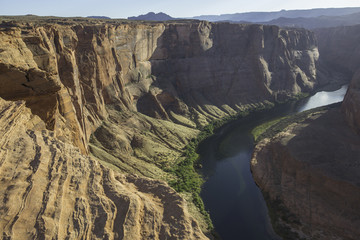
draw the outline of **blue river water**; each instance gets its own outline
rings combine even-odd
[[[254,182],[250,170],[250,163],[251,157],[254,147],[254,142],[251,134],[251,130],[258,125],[276,118],[341,101],[346,93],[347,86],[343,86],[341,89],[330,92],[319,92],[312,96],[300,101],[277,106],[267,112],[255,113],[243,119],[232,122],[217,131],[216,134],[204,141],[199,147],[198,152],[200,155],[202,166],[201,172],[206,180],[202,189],[201,196],[215,226],[215,230],[220,236],[224,240],[242,239],[247,240],[263,240],[280,239],[273,231],[270,222],[267,211],[267,207],[260,190]]]

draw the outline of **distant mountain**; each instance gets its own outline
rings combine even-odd
[[[140,15],[136,17],[137,16],[129,17],[127,18],[130,20],[139,20],[156,21],[162,21],[173,20],[176,18],[173,18],[170,16],[164,13],[160,12],[158,13],[150,12],[144,15]]]
[[[261,24],[274,25],[289,27],[294,27],[310,29],[321,28],[331,27],[344,26],[349,26],[353,25],[360,24],[360,13],[351,14],[342,16],[324,16],[308,18],[280,18],[266,22],[261,22]]]
[[[101,19],[112,19],[110,17],[104,16],[89,16],[86,18],[90,18]]]
[[[237,22],[241,21],[250,22],[267,22],[275,19],[282,18],[313,18],[323,16],[338,16],[347,15],[360,12],[360,7],[355,8],[327,8],[303,10],[283,10],[275,12],[251,12],[230,14],[214,15],[204,15],[193,17],[193,19],[205,20],[210,21],[228,21]]]

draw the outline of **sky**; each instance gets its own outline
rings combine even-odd
[[[234,13],[256,11],[272,11],[300,9],[325,8],[340,7],[360,7],[360,0],[134,0],[130,1],[122,0],[0,0],[0,15],[20,15],[33,14],[41,16],[62,16],[66,17],[81,16],[107,16],[113,18],[125,18],[151,12],[163,12],[175,17],[191,17],[201,15],[216,15],[230,13]]]

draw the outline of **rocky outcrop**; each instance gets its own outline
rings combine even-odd
[[[321,30],[324,35],[330,32],[335,38],[329,42],[325,47],[335,47],[332,45],[336,44],[340,45],[341,49],[337,50],[332,54],[328,54],[329,61],[342,67],[348,69],[352,75],[352,80],[343,102],[342,109],[344,112],[348,123],[359,135],[360,131],[360,117],[359,112],[360,94],[359,89],[360,91],[360,25],[356,25],[356,26],[337,28],[327,30]]]
[[[17,101],[11,102],[0,99],[0,132],[3,137],[0,141],[0,182],[1,209],[0,230],[4,239],[51,239],[55,238],[64,239],[206,239],[195,220],[188,213],[185,201],[172,189],[162,181],[153,180],[132,175],[125,175],[102,166],[97,160],[92,157],[82,155],[77,147],[65,142],[59,141],[54,135],[53,131],[46,130],[44,122],[38,117],[32,114],[23,101]]]
[[[289,217],[290,221],[278,220],[278,224],[286,226],[306,239],[357,239],[360,234],[359,230],[360,222],[360,209],[357,202],[360,196],[359,162],[360,156],[360,139],[359,135],[360,119],[358,106],[360,101],[359,84],[360,50],[359,46],[360,34],[360,26],[352,26],[316,30],[321,57],[319,62],[331,67],[330,73],[336,70],[346,74],[349,78],[353,78],[341,107],[332,110],[310,113],[303,122],[290,125],[280,133],[270,138],[265,139],[258,143],[255,149],[251,163],[251,167],[255,181],[265,193],[269,195],[269,203],[281,203],[282,209],[276,210],[280,217]]]
[[[0,34],[0,96],[8,101],[1,100],[1,115],[3,139],[0,152],[2,161],[2,208],[1,231],[3,236],[18,239],[48,238],[147,239],[205,239],[197,221],[190,217],[186,202],[164,182],[130,175],[122,175],[118,172],[164,179],[170,178],[159,166],[171,164],[181,155],[181,149],[199,130],[156,120],[130,112],[136,110],[133,103],[136,93],[148,88],[150,65],[146,60],[156,46],[154,39],[163,31],[163,25],[135,25],[123,24],[111,25],[91,23],[85,26],[81,24],[67,24],[66,20],[53,24],[30,22],[2,23]],[[94,139],[103,141],[96,146],[92,145],[93,154],[102,159],[81,155],[88,152],[89,136],[96,130]],[[104,151],[103,146],[117,151],[114,156]],[[130,82],[138,82],[135,88]],[[101,159],[106,168],[99,164]],[[114,124],[109,127],[105,122]],[[110,109],[109,104],[116,107]]]
[[[206,224],[189,216],[187,207],[183,199],[162,181],[174,180],[175,176],[165,170],[181,161],[184,146],[200,132],[196,129],[212,121],[248,108],[255,108],[276,100],[281,101],[313,89],[319,84],[317,66],[318,52],[314,35],[306,30],[285,30],[274,26],[218,24],[196,21],[183,21],[164,23],[137,23],[112,20],[51,18],[16,19],[9,17],[3,17],[0,27],[0,92],[1,102],[4,106],[0,116],[4,138],[1,143],[3,183],[0,189],[3,193],[1,228],[3,236],[15,238],[22,236],[26,238],[123,238],[127,239],[172,238],[188,239],[205,238],[199,227],[206,231]]]
[[[162,32],[162,26],[156,26],[136,25],[132,27],[128,25],[113,26],[109,25],[58,25],[30,24],[26,25],[16,24],[12,28],[4,24],[1,33],[0,59],[2,92],[0,96],[8,100],[24,99],[30,109],[46,122],[49,129],[54,130],[57,137],[69,139],[85,153],[87,149],[87,143],[91,134],[108,116],[105,106],[110,103],[115,103],[127,109],[132,109],[132,97],[125,88],[125,84],[144,75],[150,75],[149,63],[145,61],[156,48],[156,39]]]
[[[2,24],[0,61],[2,90],[0,96],[8,100],[25,100],[29,108],[46,122],[48,129],[54,130],[58,137],[69,139],[85,153],[90,135],[108,116],[106,104],[116,104],[127,110],[137,110],[149,116],[175,121],[179,121],[179,115],[195,120],[189,125],[204,125],[211,120],[231,114],[242,109],[242,105],[277,99],[281,100],[304,91],[311,91],[317,83],[316,65],[318,54],[315,38],[312,33],[304,30],[282,30],[275,26],[216,24],[201,22],[138,24],[109,24],[96,22],[77,24],[65,19],[52,24],[45,24],[41,22],[23,24],[6,22]],[[10,83],[15,85],[8,90]],[[48,106],[41,105],[45,100]]]
[[[315,29],[314,31],[318,42],[319,50],[321,54],[320,60],[325,64],[332,69],[346,74],[350,80],[354,73],[359,69],[360,63],[360,25],[356,25],[354,26],[347,26],[328,28]]]
[[[360,223],[360,208],[358,202],[360,195],[360,179],[358,174],[360,166],[360,137],[353,132],[351,128],[347,126],[346,122],[341,113],[340,109],[336,108],[331,110],[312,113],[303,122],[291,125],[282,132],[271,138],[267,138],[258,143],[253,154],[251,165],[254,178],[264,193],[268,194],[271,202],[281,202],[283,207],[277,213],[284,219],[279,222],[300,234],[298,238],[315,239],[357,239],[360,233],[359,229]]]
[[[355,74],[347,92],[344,98],[342,109],[345,115],[347,121],[350,126],[360,135],[360,108],[359,110],[360,102],[360,64],[359,66],[359,71]]]
[[[316,66],[318,58],[317,44],[313,34],[304,30],[286,30],[273,26],[230,24],[226,23],[216,24],[202,22],[198,24],[185,24],[167,25],[165,31],[158,40],[158,46],[151,58],[152,72],[156,77],[156,81],[153,86],[163,89],[167,96],[173,96],[173,99],[163,97],[164,93],[160,95],[153,94],[162,105],[167,113],[172,112],[182,115],[186,109],[176,107],[180,105],[175,99],[179,99],[194,110],[192,117],[196,122],[204,125],[211,120],[222,117],[240,110],[244,104],[251,104],[265,101],[284,100],[299,93],[311,91],[318,83]]]

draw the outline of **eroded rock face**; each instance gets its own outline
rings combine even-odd
[[[318,52],[313,34],[304,30],[283,30],[273,26],[249,25],[215,24],[204,22],[193,22],[161,24],[109,24],[69,23],[55,24],[35,23],[2,24],[1,36],[0,68],[1,88],[0,96],[8,100],[25,99],[29,108],[46,122],[48,129],[54,130],[58,137],[70,140],[84,152],[87,152],[87,143],[91,134],[108,116],[105,104],[115,104],[126,110],[138,110],[152,117],[175,121],[179,119],[175,115],[181,115],[194,120],[193,124],[204,125],[210,121],[239,111],[244,104],[252,104],[274,99],[283,100],[304,91],[311,91],[317,83],[316,63],[318,58]]]
[[[350,126],[360,135],[360,81],[360,64],[359,66],[359,71],[355,74],[346,94],[342,105],[342,109],[345,115],[347,121]]]
[[[128,22],[54,18],[54,19],[27,21],[5,21],[0,24],[0,95],[3,106],[0,129],[7,138],[2,139],[0,155],[3,163],[0,169],[4,173],[1,188],[3,198],[1,229],[5,236],[31,238],[102,238],[147,239],[167,238],[188,239],[205,238],[197,223],[188,213],[184,200],[163,182],[143,177],[165,180],[174,179],[164,170],[181,160],[184,146],[199,133],[196,127],[203,126],[213,120],[233,114],[244,109],[263,106],[271,101],[284,100],[301,92],[311,90],[319,84],[317,68],[318,52],[314,35],[306,30],[284,30],[274,26],[218,24],[196,21],[165,23],[136,23]],[[93,157],[86,156],[90,149]],[[138,174],[123,175],[118,172]]]
[[[123,24],[111,25],[53,24],[17,23],[2,25],[0,33],[0,96],[12,102],[1,100],[1,130],[4,137],[1,147],[2,197],[2,216],[0,230],[5,237],[28,239],[38,238],[107,239],[206,239],[197,222],[188,213],[187,202],[164,182],[136,176],[119,174],[119,170],[124,173],[134,173],[163,180],[165,173],[159,167],[166,158],[175,161],[181,154],[181,150],[190,139],[196,136],[198,130],[159,122],[149,120],[131,112],[134,108],[133,99],[137,96],[126,89],[125,85],[136,81],[140,93],[148,91],[150,66],[147,61],[156,45],[156,39],[164,27],[160,25]],[[105,134],[98,138],[104,141],[97,146],[113,146],[117,154],[98,155],[106,166],[106,155],[125,165],[124,169],[114,162],[107,163],[114,171],[100,165],[98,158],[81,155],[88,152],[89,136],[107,119],[112,125],[109,129],[120,131],[110,133],[110,138]],[[153,149],[154,145],[162,147],[161,155]],[[158,165],[145,162],[143,155],[153,162],[159,161]],[[109,104],[115,105],[117,110],[112,111],[105,106]],[[149,138],[142,137],[147,132],[153,131]],[[167,134],[177,128],[180,133]],[[103,149],[97,149],[96,153],[104,153]]]
[[[187,24],[167,25],[164,32],[158,40],[158,46],[151,58],[152,72],[157,78],[153,85],[174,96],[194,109],[194,117],[199,122],[207,122],[237,111],[245,104],[262,102],[266,100],[284,100],[299,93],[312,90],[318,83],[316,66],[319,55],[316,41],[313,34],[304,30],[284,30],[273,26],[229,24],[225,23],[213,24],[202,22],[198,24]],[[175,102],[162,104],[167,113],[171,112],[180,113],[174,109]],[[161,103],[161,98],[157,97]]]
[[[360,234],[359,228],[360,224],[360,208],[358,202],[360,195],[360,179],[359,175],[360,165],[360,138],[346,123],[340,109],[336,109],[312,114],[303,123],[290,125],[287,129],[270,139],[264,139],[256,146],[251,163],[251,167],[255,181],[265,193],[269,194],[271,201],[281,201],[290,218],[285,221],[285,225],[289,226],[292,230],[298,232],[300,237],[308,239],[357,239]]]
[[[360,122],[359,108],[360,100],[359,83],[360,51],[360,26],[350,26],[315,30],[318,39],[321,56],[320,61],[335,70],[340,71],[352,79],[341,108],[309,115],[304,122],[291,125],[282,132],[269,139],[265,139],[256,146],[251,163],[254,179],[263,191],[269,195],[271,201],[280,201],[286,209],[296,221],[290,221],[285,224],[305,238],[310,239],[357,239],[360,234],[359,229],[360,210],[358,202],[360,195],[359,163],[360,155],[360,140],[359,136]]]
[[[329,28],[318,29],[314,30],[315,33],[318,40],[319,50],[321,54],[321,60],[325,62],[329,66],[333,69],[335,69],[347,74],[351,77],[359,68],[360,64],[360,25],[356,25],[354,26],[348,26]]]
[[[3,27],[1,33],[0,71],[1,89],[0,96],[8,100],[25,100],[28,107],[45,121],[49,129],[54,130],[57,137],[69,139],[85,153],[87,149],[87,143],[91,134],[108,115],[105,104],[114,103],[121,105],[125,109],[133,109],[132,102],[134,95],[130,95],[125,86],[128,82],[146,79],[150,72],[150,63],[147,61],[156,47],[156,40],[163,30],[164,26],[158,25],[151,26],[145,25],[76,25],[68,26],[53,24],[46,25],[42,24],[38,25],[29,23],[25,26],[19,23],[16,27]],[[144,88],[148,87],[146,83],[143,83]]]
[[[164,239],[207,239],[202,233],[197,223],[188,213],[185,201],[176,192],[163,182],[133,175],[125,175],[102,166],[97,160],[81,154],[78,148],[71,144],[60,141],[54,136],[54,132],[47,130],[43,121],[38,117],[33,115],[23,101],[8,102],[0,98],[0,134],[3,136],[0,141],[0,179],[1,183],[0,187],[1,209],[0,229],[3,238],[20,239]]]

